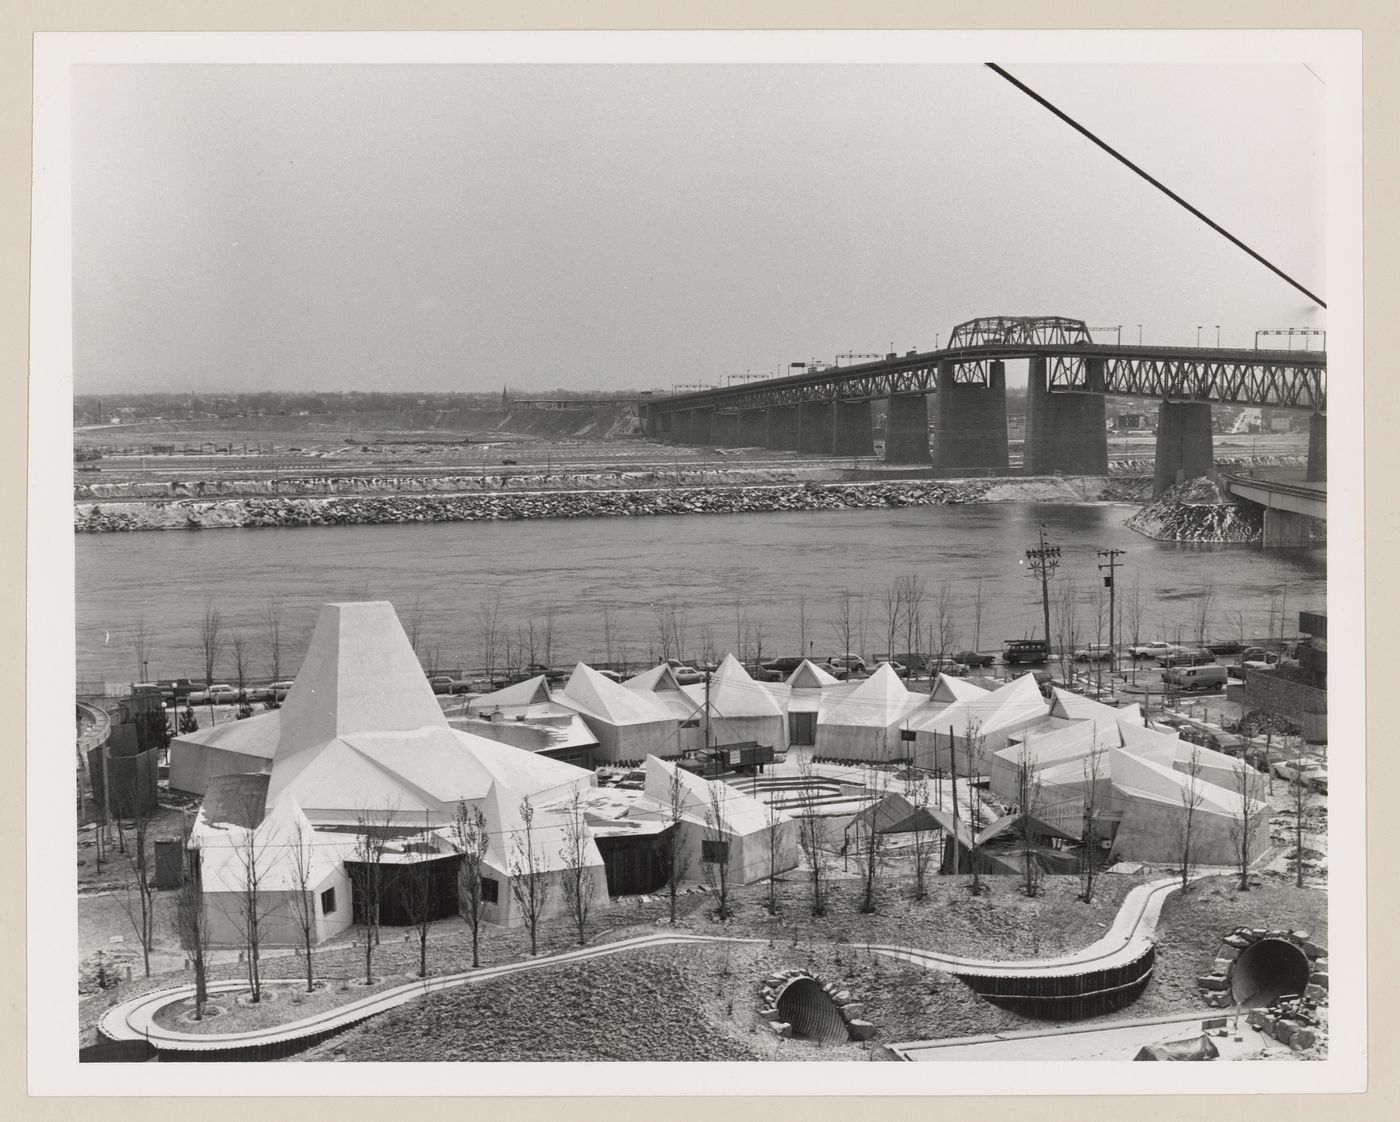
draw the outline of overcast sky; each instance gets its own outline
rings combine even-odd
[[[1153,343],[1215,342],[1252,346],[1257,328],[1326,327],[1321,310],[983,66],[145,65],[77,67],[73,95],[75,392],[183,389],[668,389],[840,354],[931,349],[960,321],[991,314],[1066,314]],[[1304,65],[1019,65],[1009,69],[1324,299],[1323,84]]]

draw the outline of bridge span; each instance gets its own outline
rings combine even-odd
[[[1325,481],[1309,481],[1303,472],[1282,470],[1225,473],[1223,478],[1226,489],[1234,496],[1264,507],[1264,548],[1276,548],[1312,545],[1308,520],[1326,520],[1327,490]]]
[[[1159,493],[1175,482],[1208,473],[1213,461],[1210,409],[1215,402],[1310,412],[1309,480],[1325,480],[1326,353],[1317,351],[1168,347],[1094,343],[1084,322],[1063,317],[994,317],[972,320],[955,328],[945,349],[889,355],[879,360],[726,387],[654,398],[638,406],[645,434],[672,443],[762,447],[839,456],[874,455],[871,401],[887,402],[885,460],[892,463],[932,463],[941,469],[1003,469],[1009,466],[1004,363],[1015,359],[1029,362],[1024,474],[1052,473],[1107,474],[1106,396],[1160,398],[1155,489]],[[930,396],[934,402],[932,454],[929,440]]]

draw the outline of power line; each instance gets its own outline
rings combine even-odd
[[[1328,306],[1324,301],[1221,226],[1121,153],[996,64],[989,62],[985,65],[1141,177],[1271,271],[1324,309]]]

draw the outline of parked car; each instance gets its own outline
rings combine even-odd
[[[1270,770],[1274,776],[1290,781],[1297,780],[1322,793],[1327,793],[1328,773],[1326,767],[1317,761],[1301,758],[1293,760],[1278,761],[1272,764]]]
[[[760,675],[760,680],[771,681],[783,680],[790,676],[804,660],[800,657],[783,657],[762,662],[759,667]]]
[[[942,674],[955,677],[966,677],[970,673],[969,666],[953,658],[947,657],[924,657],[922,661],[922,673],[929,675]]]
[[[230,704],[238,701],[238,691],[231,684],[214,684],[204,689],[189,693],[187,700],[189,704]]]
[[[996,655],[969,650],[964,650],[953,653],[952,659],[969,667],[979,668],[992,665],[995,660]]]
[[[459,680],[445,674],[439,674],[428,678],[434,694],[456,694],[468,692],[471,684],[464,680]]]
[[[871,667],[872,671],[877,671],[882,665],[888,665],[897,676],[903,677],[906,672],[906,668],[904,664],[893,660],[887,657],[877,656],[873,667]]]
[[[1233,655],[1238,653],[1244,648],[1244,644],[1238,641],[1232,640],[1210,642],[1205,644],[1212,652],[1218,656],[1223,655]]]
[[[1075,649],[1073,656],[1076,661],[1089,661],[1094,662],[1111,660],[1115,654],[1112,647],[1106,644],[1088,644]]]
[[[1185,691],[1219,690],[1226,686],[1228,677],[1226,667],[1213,663],[1208,664],[1171,666],[1162,673],[1163,682]]]
[[[689,685],[701,683],[705,680],[705,674],[698,669],[687,665],[682,665],[678,667],[672,667],[672,672],[679,685]]]
[[[1194,647],[1196,648],[1181,648],[1160,658],[1158,663],[1164,668],[1186,666],[1202,666],[1215,662],[1215,655],[1206,648]]]
[[[606,678],[612,681],[620,683],[624,680],[621,674],[608,669],[598,669],[597,673]]]
[[[294,684],[292,681],[279,681],[272,683],[269,689],[272,697],[279,702],[284,701]]]
[[[1178,650],[1177,645],[1160,640],[1153,640],[1146,643],[1128,646],[1128,653],[1132,659],[1159,659]]]
[[[861,656],[848,653],[831,657],[826,662],[827,667],[843,669],[848,672],[861,671],[866,669],[867,663]]]

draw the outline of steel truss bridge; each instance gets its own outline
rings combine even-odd
[[[954,384],[988,385],[993,363],[1025,359],[1045,361],[1048,390],[1198,401],[1326,412],[1326,351],[1172,347],[1093,343],[1085,322],[1061,317],[994,317],[972,320],[955,328],[945,349],[888,356],[879,360],[728,387],[653,398],[643,408],[658,412],[693,409],[748,410],[816,402],[875,400],[896,395],[937,393],[940,368],[949,371]]]

